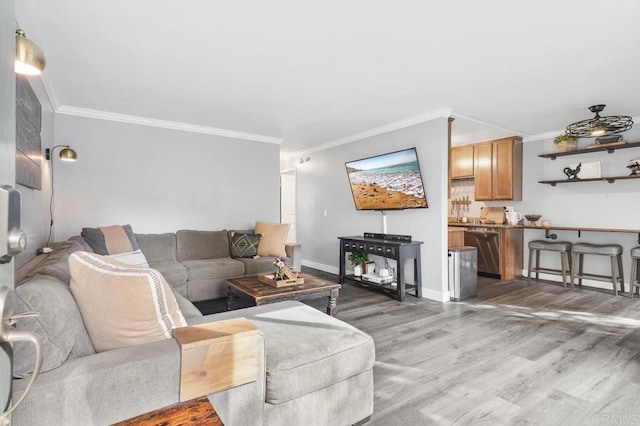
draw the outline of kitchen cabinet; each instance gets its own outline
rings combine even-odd
[[[474,177],[474,145],[467,145],[465,146],[453,147],[451,150],[451,179],[464,178],[470,178]]]
[[[522,199],[522,139],[518,137],[510,137],[474,145],[474,161],[475,195],[476,201],[499,200],[509,200],[518,201]]]
[[[477,247],[478,274],[499,278],[503,280],[511,279],[522,275],[523,266],[524,228],[520,226],[496,225],[455,225],[465,229],[464,236],[464,246]]]
[[[448,227],[448,248],[455,247],[464,247],[464,228]]]

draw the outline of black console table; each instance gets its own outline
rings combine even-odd
[[[367,238],[357,236],[339,237],[340,242],[340,259],[339,280],[340,284],[344,284],[345,278],[361,283],[365,285],[383,289],[394,294],[398,301],[404,301],[406,290],[414,288],[416,297],[422,297],[421,276],[421,264],[420,245],[423,243],[419,241],[399,241],[384,239]],[[397,286],[395,287],[388,284],[381,284],[365,281],[352,275],[346,276],[346,272],[345,256],[347,252],[366,252],[373,255],[377,255],[386,258],[397,260]],[[414,273],[415,285],[406,285],[403,269],[405,263],[407,259],[414,259]]]

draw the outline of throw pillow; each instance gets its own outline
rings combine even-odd
[[[261,234],[262,237],[259,243],[257,254],[261,256],[286,257],[285,246],[285,242],[289,229],[289,224],[256,222],[255,234]]]
[[[115,225],[111,226],[94,228],[82,228],[81,235],[91,247],[95,253],[103,255],[116,254],[135,251],[139,249],[135,236],[130,225],[124,225],[122,226]]]
[[[258,248],[261,238],[261,234],[249,234],[234,232],[231,238],[231,256],[234,258],[252,258],[257,256]]]
[[[70,256],[69,261],[71,276],[71,290],[76,300],[90,338],[97,353],[121,347],[152,342],[172,337],[172,330],[177,327],[186,326],[186,322],[178,306],[173,292],[160,273],[153,269],[134,267],[103,256],[85,252],[76,252]]]
[[[82,246],[78,241],[68,240],[53,245],[51,253],[46,256],[46,259],[30,272],[27,275],[27,279],[37,275],[42,275],[51,276],[56,278],[65,284],[69,284],[70,280],[70,275],[68,265],[68,258],[70,254],[76,251],[82,251]]]
[[[22,332],[29,332],[39,337],[43,345],[43,360],[41,373],[57,368],[68,359],[89,355],[95,352],[86,330],[83,324],[83,320],[68,285],[53,277],[38,275],[24,282],[15,289],[17,304],[16,312],[38,311],[40,316],[22,318],[16,325],[16,330]],[[13,376],[21,378],[28,377],[33,371],[35,360],[35,347],[29,342],[16,342],[13,347]]]
[[[141,267],[149,268],[148,262],[145,256],[140,249],[130,252],[111,255],[106,256],[126,264],[134,266]]]

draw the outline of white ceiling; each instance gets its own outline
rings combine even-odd
[[[636,0],[538,1],[435,1],[327,0],[314,2],[290,0],[251,1],[87,0],[26,0],[15,3],[18,23],[43,50],[49,62],[43,78],[57,109],[80,113],[91,110],[281,138],[283,156],[443,107],[471,120],[460,119],[454,126],[454,140],[467,142],[474,137],[469,129],[529,135],[562,129],[570,122],[591,117],[588,106],[606,102],[605,114],[640,115],[640,25],[640,2]]]

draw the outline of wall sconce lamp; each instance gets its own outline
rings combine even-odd
[[[56,148],[64,148],[60,151],[59,156],[62,161],[77,161],[77,153],[68,145],[57,145],[50,149],[48,147],[45,151],[45,156],[46,160],[51,160],[51,156]]]
[[[599,137],[612,135],[632,129],[633,122],[631,116],[606,116],[602,117],[598,114],[603,111],[606,106],[605,104],[589,106],[590,111],[596,115],[592,118],[573,123],[566,127],[565,133],[578,138],[587,137]]]
[[[49,209],[50,217],[50,227],[49,234],[46,246],[48,247],[51,240],[54,221],[53,212],[54,188],[54,168],[53,153],[56,148],[61,148],[59,155],[60,160],[70,162],[75,162],[77,159],[77,155],[76,151],[72,149],[69,145],[57,145],[50,149],[48,147],[45,151],[45,159],[51,161],[51,193]]]
[[[309,161],[312,159],[309,157],[300,157],[299,160],[299,164],[304,164],[304,163]]]
[[[23,30],[18,28],[16,31],[16,41],[15,72],[20,74],[29,75],[39,75],[44,69],[46,65],[46,61],[42,52],[38,46],[27,38]]]

